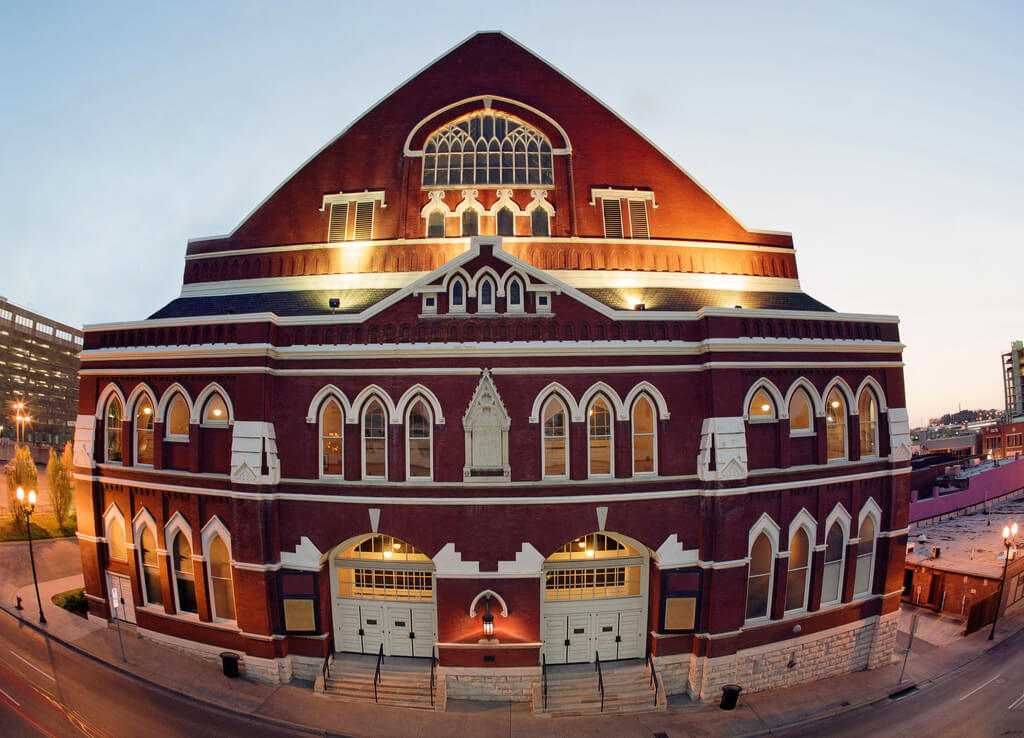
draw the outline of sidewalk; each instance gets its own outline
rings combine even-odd
[[[956,625],[923,610],[902,684],[898,682],[904,655],[894,654],[892,665],[873,671],[864,671],[776,691],[741,696],[735,711],[673,697],[667,712],[573,718],[534,717],[529,705],[449,701],[447,712],[433,712],[346,702],[313,693],[310,684],[271,685],[223,676],[220,665],[201,661],[135,636],[132,627],[121,628],[126,662],[122,662],[116,629],[82,619],[51,604],[52,595],[83,585],[80,574],[40,583],[40,592],[47,624],[40,627],[32,585],[19,588],[25,609],[18,613],[4,600],[2,609],[81,652],[164,689],[265,722],[322,735],[450,737],[454,735],[564,736],[570,734],[649,736],[653,734],[727,736],[766,734],[881,700],[900,689],[929,682],[975,658],[1024,626],[1024,610],[1001,619],[995,641],[987,641],[988,628],[964,639],[956,634]],[[901,646],[905,643],[912,612],[906,612],[901,620]]]

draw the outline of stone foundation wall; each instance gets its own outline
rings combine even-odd
[[[232,650],[179,638],[143,628],[138,628],[138,636],[150,640],[192,657],[217,664],[221,664],[220,653],[230,651],[237,654],[240,659],[240,674],[256,681],[275,684],[286,683],[292,679],[293,673],[292,659],[300,659],[304,657],[287,657],[279,659],[267,659],[254,657]],[[305,664],[303,664],[303,672],[296,675],[306,679]],[[313,680],[314,676],[309,676],[309,681]],[[313,671],[318,670],[318,665]]]
[[[446,699],[455,699],[497,702],[531,702],[534,686],[539,683],[541,674],[540,667],[477,669],[457,667],[438,667],[438,678],[444,686]]]
[[[825,631],[716,658],[705,658],[687,654],[654,658],[655,666],[662,678],[667,694],[687,693],[693,698],[711,702],[720,699],[722,686],[726,684],[738,684],[748,693],[779,689],[860,670],[884,667],[892,662],[899,620],[898,611],[881,617],[877,616]]]

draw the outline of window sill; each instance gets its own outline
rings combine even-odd
[[[748,418],[747,422],[754,425],[767,424],[777,423],[778,419],[774,417],[769,418],[767,417],[759,417],[755,418]]]
[[[164,440],[168,442],[177,443],[183,443],[187,444],[189,441],[189,436],[175,436],[167,435]]]
[[[197,613],[167,613],[162,605],[150,605],[136,606],[136,611],[154,616],[232,633],[241,633],[236,621],[221,620],[217,621],[201,621]]]
[[[816,433],[812,431],[800,431],[792,432],[791,430],[790,435],[791,438],[800,438],[815,437]]]

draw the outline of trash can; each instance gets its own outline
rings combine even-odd
[[[233,678],[239,678],[239,657],[236,653],[230,652],[222,652],[220,655],[222,662],[223,673],[226,677]]]
[[[722,687],[723,693],[720,704],[720,708],[724,710],[731,710],[735,708],[737,703],[738,697],[742,689],[741,685],[731,684],[727,684]]]

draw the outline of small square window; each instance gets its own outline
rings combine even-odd
[[[437,310],[437,300],[435,295],[424,295],[423,300],[423,305],[422,310],[424,314],[436,314]]]
[[[545,293],[539,293],[536,298],[537,312],[540,313],[546,313],[550,312],[550,304],[549,295]]]

